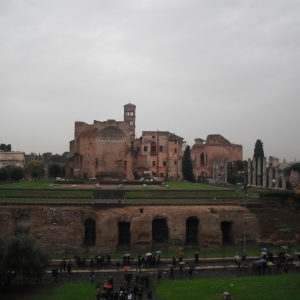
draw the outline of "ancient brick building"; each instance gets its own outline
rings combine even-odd
[[[10,151],[12,152],[0,152],[0,168],[10,166],[24,167],[25,165],[25,153],[23,152],[16,152]]]
[[[243,159],[243,150],[241,145],[232,144],[220,134],[209,134],[205,140],[199,138],[195,139],[195,143],[191,149],[191,157],[193,161],[193,165],[194,173],[196,180],[202,182],[208,177],[213,178],[213,161],[219,162],[223,159],[225,162],[229,162]]]
[[[141,138],[135,139],[136,106],[131,103],[124,105],[124,121],[107,120],[103,122],[97,121],[90,125],[83,122],[75,122],[75,128],[74,139],[70,143],[70,152],[67,156],[66,169],[66,178],[72,179],[107,178],[114,178],[130,180],[145,177],[158,177],[163,180],[167,178],[173,180],[182,178],[181,171],[182,146],[183,138],[169,132],[151,131],[143,131]]]

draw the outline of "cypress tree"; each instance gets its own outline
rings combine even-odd
[[[182,163],[182,172],[184,180],[191,182],[195,182],[195,176],[194,178],[192,163],[190,155],[190,146],[187,146],[184,152]]]

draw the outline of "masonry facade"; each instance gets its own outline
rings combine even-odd
[[[169,179],[174,180],[182,178],[181,171],[182,149],[183,138],[169,132],[151,131],[143,131],[142,136],[138,139],[135,138],[136,118],[136,107],[133,103],[124,105],[124,121],[107,120],[103,122],[95,120],[92,125],[82,122],[75,122],[74,140],[70,141],[70,152],[67,156],[66,167],[66,178],[71,179],[89,179],[91,178],[104,179],[108,178],[129,180],[138,179],[144,177],[158,177],[162,180]]]
[[[23,152],[0,152],[0,168],[10,166],[24,167],[25,165],[25,153]]]
[[[220,134],[211,134],[207,136],[206,140],[199,138],[195,139],[195,143],[191,149],[191,157],[193,161],[193,165],[194,173],[196,181],[203,182],[205,181],[205,178],[213,178],[213,162],[222,162],[226,163],[243,159],[243,150],[242,145],[232,144]]]

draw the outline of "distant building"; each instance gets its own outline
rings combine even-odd
[[[25,165],[25,153],[23,152],[0,152],[0,168],[10,166],[17,166],[24,167]]]
[[[143,131],[142,135],[139,139],[135,139],[136,106],[130,103],[124,106],[124,121],[107,120],[103,122],[97,121],[90,125],[83,122],[75,122],[75,128],[74,139],[70,143],[70,152],[66,158],[66,178],[73,179],[79,178],[83,179],[96,178],[103,179],[107,178],[132,180],[133,179],[156,177],[163,179],[182,179],[181,172],[182,146],[183,138],[169,132],[161,131]]]
[[[199,138],[195,139],[195,143],[191,149],[191,156],[193,163],[194,174],[196,181],[205,182],[206,177],[213,178],[213,161],[221,162],[223,158],[226,163],[243,159],[243,150],[242,145],[232,144],[220,134],[211,134],[207,136],[206,140]]]

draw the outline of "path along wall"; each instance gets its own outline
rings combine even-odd
[[[56,253],[84,252],[88,251],[92,253],[104,253],[116,251],[124,241],[129,244],[131,250],[148,250],[154,247],[166,247],[170,249],[177,249],[184,246],[187,242],[186,237],[200,249],[210,249],[219,248],[225,241],[237,246],[243,244],[244,236],[244,207],[235,206],[144,206],[141,214],[141,207],[125,205],[117,207],[109,206],[94,206],[90,204],[43,204],[0,204],[0,237],[10,237],[18,232],[25,233],[34,238],[38,244],[49,252]],[[246,209],[246,218],[251,220],[247,226],[247,242],[254,242],[260,237],[259,223],[254,215]],[[163,236],[164,240],[160,245],[159,228],[153,229],[153,223],[156,219],[167,228]],[[198,224],[196,228],[190,227],[187,232],[187,219],[194,220],[191,224]],[[123,224],[128,225],[128,232],[124,229]],[[122,233],[126,236],[122,239]]]

